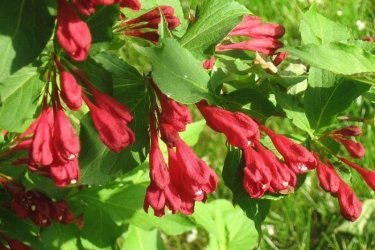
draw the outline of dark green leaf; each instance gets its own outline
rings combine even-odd
[[[44,1],[42,0],[16,0],[8,1],[2,0],[0,3],[0,47],[1,54],[0,61],[0,81],[2,81],[9,76],[24,66],[34,61],[37,56],[41,53],[52,33],[54,23],[54,19],[50,15]]]
[[[51,226],[43,230],[41,234],[41,238],[43,246],[46,250],[64,250],[81,249],[79,242],[79,238],[80,232],[76,225],[72,224],[68,225],[64,225],[57,223],[53,223]]]
[[[192,52],[198,59],[203,60],[209,58],[214,53],[215,47],[221,40],[227,36],[234,26],[240,22],[244,14],[248,13],[248,11],[245,7],[234,1],[230,0],[206,0],[199,10],[197,18],[193,25],[189,28],[187,32],[182,38],[180,42],[182,46]]]
[[[2,82],[0,82],[0,128],[12,132],[23,132],[33,119],[39,103],[39,99],[44,83],[40,80],[40,76],[35,68],[25,67]]]
[[[343,78],[327,71],[315,68],[311,68],[308,80],[309,85],[305,95],[304,103],[307,117],[308,117],[311,127],[316,129],[330,125],[333,118],[338,114],[348,108],[353,101],[360,95],[369,89],[369,85],[357,82],[349,79]]]

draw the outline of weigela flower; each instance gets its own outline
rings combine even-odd
[[[60,106],[56,109],[55,117],[53,137],[54,155],[54,162],[67,163],[77,158],[80,151],[80,144],[79,139],[74,130],[69,120]]]
[[[288,53],[286,52],[281,52],[277,54],[273,60],[273,64],[276,66],[280,65],[288,56]]]
[[[351,221],[355,221],[356,220],[360,217],[362,210],[362,205],[358,198],[356,196],[353,191],[345,182],[341,181],[339,189],[337,195],[339,202],[340,207],[340,211],[343,217]]]
[[[209,70],[213,69],[215,62],[215,58],[216,57],[212,56],[210,58],[204,61],[202,65],[204,69]]]
[[[87,97],[83,96],[84,101],[88,106],[91,112],[90,113],[95,127],[98,132],[99,136],[103,143],[113,151],[118,153],[125,148],[134,143],[135,139],[135,135],[123,120],[118,118],[117,116],[111,113],[104,109],[100,108],[91,102]]]
[[[60,202],[55,202],[50,205],[50,217],[54,220],[64,224],[68,224],[72,222],[75,218],[73,213],[71,211],[66,202],[67,201],[58,201]]]
[[[270,170],[258,152],[255,151],[253,147],[246,147],[243,151],[245,162],[243,182],[243,186],[247,193],[253,198],[261,198],[267,191],[269,189],[272,178],[272,175]]]
[[[352,157],[360,159],[364,157],[365,153],[365,149],[363,145],[361,143],[353,141],[354,140],[347,139],[339,136],[333,135],[332,138],[335,139],[338,143],[342,144]]]
[[[71,110],[78,110],[81,108],[82,104],[82,91],[81,87],[77,82],[74,76],[74,75],[69,72],[62,69],[61,71],[60,69],[60,81],[61,91],[60,95],[63,100],[66,104]]]
[[[169,6],[158,6],[158,7],[136,18],[122,21],[120,25],[121,29],[126,36],[130,36],[139,37],[150,41],[154,43],[158,42],[158,36],[157,29],[162,19],[161,12],[164,17],[169,29],[172,30],[176,29],[180,24],[179,20],[174,14],[174,9]]]
[[[3,233],[0,232],[0,236],[3,240],[7,242],[9,246],[9,248],[5,247],[1,242],[0,245],[0,249],[5,250],[32,250],[32,248],[30,246],[26,245],[23,243],[15,239],[11,238]]]
[[[337,130],[333,131],[333,134],[349,137],[352,136],[356,137],[361,135],[362,133],[362,129],[360,127],[356,126],[352,125],[354,126],[350,126]]]
[[[375,191],[375,171],[373,171],[366,169],[363,168],[357,164],[348,160],[343,157],[340,157],[340,160],[348,166],[352,168],[358,172],[362,177],[371,189]]]
[[[206,101],[202,101],[196,104],[199,110],[205,119],[208,126],[217,132],[224,133],[226,136],[229,143],[234,146],[241,148],[246,148],[250,146],[252,142],[259,139],[259,132],[258,125],[248,116],[242,113],[238,112],[231,112],[227,110],[214,106],[208,105]]]
[[[68,185],[77,183],[79,181],[80,175],[80,171],[77,158],[75,158],[65,163],[61,163],[61,162],[54,163],[47,168],[47,173],[50,178],[54,181],[55,185],[59,187],[63,187]]]
[[[332,194],[336,194],[338,191],[340,186],[341,180],[339,176],[335,170],[334,167],[329,164],[329,163],[325,164],[321,162],[317,155],[315,153],[315,157],[317,161],[317,174],[321,188],[328,192]]]
[[[75,6],[76,8],[82,15],[87,16],[88,16],[95,13],[96,9],[95,10],[96,5],[94,0],[72,0],[72,2]]]
[[[242,22],[235,27],[229,34],[229,36],[247,36],[250,40],[229,44],[222,44],[218,45],[216,49],[217,51],[236,50],[244,50],[257,51],[266,55],[273,55],[277,49],[283,46],[282,42],[277,40],[284,35],[285,31],[284,27],[278,24],[267,23],[263,24],[259,17],[253,16],[245,16]]]
[[[269,191],[272,193],[279,193],[286,194],[294,190],[294,186],[295,187],[297,183],[297,179],[295,173],[288,168],[284,163],[280,162],[278,158],[274,154],[274,153],[267,149],[258,141],[256,141],[255,144],[258,152],[269,169],[272,177],[270,184]]]
[[[53,162],[52,141],[52,133],[50,125],[48,119],[48,109],[44,109],[41,114],[36,125],[34,133],[30,150],[30,157],[33,162],[45,166],[49,165]]]
[[[288,138],[282,135],[277,134],[273,131],[262,125],[260,127],[262,131],[263,131],[269,136],[278,152],[283,156],[284,160],[289,167],[297,174],[302,174],[307,172],[307,171],[315,168],[317,163],[315,158],[312,153],[307,150],[306,148],[301,145],[294,142]]]
[[[65,0],[58,0],[57,17],[57,38],[61,46],[68,55],[73,59],[77,61],[83,61],[87,58],[91,44],[92,39],[90,31],[88,25],[83,21],[79,17],[72,5]]]
[[[207,194],[214,192],[217,188],[218,178],[216,174],[203,160],[199,159],[191,149],[187,146],[185,142],[179,139],[176,144],[176,150],[168,147],[170,174],[171,180],[176,188],[182,200],[206,201]]]

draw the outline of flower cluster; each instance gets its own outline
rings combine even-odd
[[[52,220],[63,224],[67,224],[74,223],[81,227],[82,225],[82,216],[75,217],[68,206],[68,204],[63,200],[56,202],[52,201],[49,197],[40,192],[36,190],[30,190],[26,191],[23,187],[13,182],[7,181],[2,179],[1,182],[4,187],[8,190],[12,197],[10,204],[10,208],[19,218],[24,219],[28,218],[32,220],[34,224],[40,227],[46,227],[50,226]]]
[[[192,122],[190,111],[186,106],[180,104],[164,95],[154,86],[156,92],[161,106],[161,111],[156,107],[150,114],[150,133],[151,137],[150,158],[150,184],[147,191],[144,203],[144,208],[146,212],[150,205],[154,210],[155,216],[163,216],[165,207],[168,207],[173,214],[179,211],[185,214],[191,214],[194,210],[195,201],[205,201],[208,194],[215,191],[218,183],[218,178],[214,171],[202,160],[197,157],[196,155],[180,137],[178,133],[185,130],[187,124]],[[166,163],[159,145],[159,134],[167,146],[168,158],[168,166]]]
[[[141,38],[149,41],[153,43],[157,43],[159,39],[158,31],[157,30],[160,23],[163,17],[166,22],[169,30],[173,30],[177,28],[180,24],[179,20],[174,14],[174,9],[170,6],[165,6],[161,5],[135,18],[131,19],[122,18],[123,20],[119,25],[118,31],[120,31],[126,36],[131,36]]]
[[[109,96],[95,88],[90,82],[82,71],[77,70],[72,73],[65,68],[59,60],[55,57],[55,63],[60,75],[60,89],[57,85],[53,86],[53,94],[49,100],[47,93],[43,99],[43,109],[40,115],[30,126],[25,132],[18,136],[15,147],[10,150],[26,150],[30,153],[28,159],[22,159],[17,163],[27,163],[30,170],[34,171],[52,178],[56,186],[66,186],[70,184],[74,184],[79,181],[80,173],[78,162],[78,158],[80,150],[80,144],[79,139],[64,110],[60,98],[64,101],[65,105],[72,110],[76,110],[81,109],[83,99],[90,109],[93,122],[103,143],[115,152],[119,152],[123,149],[131,144],[135,142],[135,136],[128,126],[133,118],[128,108],[118,102]],[[91,93],[94,100],[95,104],[86,96],[82,92],[82,87],[78,84],[78,80],[85,85]],[[50,105],[46,103],[50,101]]]
[[[81,19],[79,14],[86,16],[93,14],[97,5],[110,5],[119,3],[121,7],[128,7],[134,10],[139,10],[141,6],[138,0],[74,0],[70,2],[66,0],[58,0],[57,17],[57,33],[56,31],[57,38],[61,46],[68,55],[73,59],[77,61],[83,61],[87,58],[91,45],[92,39],[90,30],[86,22]]]
[[[279,39],[284,35],[285,31],[284,27],[282,25],[271,23],[262,23],[260,18],[256,16],[245,15],[241,23],[234,27],[232,31],[227,35],[230,37],[244,37],[247,39],[239,42],[221,43],[216,47],[216,51],[219,52],[231,50],[242,50],[258,52],[266,56],[274,56],[277,49],[281,48],[283,44]],[[273,65],[276,66],[280,64],[287,56],[287,52],[282,52],[275,55],[273,60]],[[206,69],[212,69],[214,62],[215,58],[211,56],[211,58],[203,62],[203,67]]]

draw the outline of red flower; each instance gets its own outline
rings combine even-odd
[[[35,130],[30,150],[30,157],[33,162],[45,166],[49,165],[53,162],[52,143],[52,137],[51,128],[48,119],[48,109],[44,109],[41,114],[38,120]]]
[[[333,134],[344,136],[348,136],[346,137],[352,136],[356,137],[361,135],[362,133],[362,129],[360,127],[356,126],[349,126],[335,131],[333,131]]]
[[[126,7],[131,9],[137,11],[141,9],[141,5],[139,1],[137,0],[118,0],[119,3],[120,1],[120,6],[122,7]]]
[[[77,183],[79,181],[80,175],[80,170],[78,164],[78,160],[79,159],[75,158],[71,160],[70,160],[66,163],[54,163],[48,167],[48,174],[52,179],[54,181],[55,185],[60,187],[64,187],[68,185]]]
[[[330,192],[331,194],[335,194],[339,191],[340,184],[342,181],[337,173],[334,168],[334,167],[329,164],[323,164],[319,159],[317,155],[315,155],[315,157],[317,161],[317,173],[320,184],[320,185],[326,192]]]
[[[90,15],[95,13],[95,1],[91,0],[72,0],[72,2],[75,6],[78,11],[83,15],[86,16],[90,16]]]
[[[216,174],[203,160],[199,159],[191,149],[180,139],[176,142],[176,151],[168,147],[168,149],[171,180],[176,188],[182,200],[187,200],[204,201],[206,198],[208,193],[214,192],[217,188],[218,178]]]
[[[50,217],[55,220],[59,222],[64,224],[68,224],[72,222],[75,219],[73,214],[67,204],[66,201],[60,201],[58,202],[52,203],[50,207],[51,208],[50,213]]]
[[[272,178],[270,184],[269,191],[273,193],[281,193],[286,194],[294,190],[294,186],[295,187],[297,183],[297,179],[295,173],[290,170],[284,163],[280,162],[278,158],[269,150],[264,147],[260,142],[256,141],[255,144],[259,154],[263,159],[264,163],[266,164],[270,171]]]
[[[333,136],[334,139],[345,147],[352,157],[360,159],[364,157],[365,153],[365,149],[362,144],[354,141],[337,136]]]
[[[29,217],[37,226],[44,227],[48,227],[51,223],[49,219],[50,209],[49,204],[51,201],[48,197],[34,190],[31,190],[26,192],[21,188],[17,188],[13,187],[8,187],[8,190],[12,193],[11,208],[14,213],[20,218],[24,219]]]
[[[54,144],[55,162],[67,163],[77,158],[80,151],[80,143],[78,137],[75,132],[69,120],[60,106],[57,110],[55,114],[54,132],[53,137]]]
[[[83,61],[87,58],[91,44],[92,39],[90,31],[88,25],[83,21],[79,17],[72,6],[65,0],[58,0],[57,19],[57,38],[61,46],[69,56],[73,59],[77,61]]]
[[[245,161],[245,168],[242,170],[244,171],[243,184],[244,188],[249,195],[253,198],[259,198],[263,196],[267,191],[269,189],[272,178],[271,171],[265,163],[262,157],[251,147],[247,147],[247,148],[243,150]]]
[[[218,51],[235,50],[244,50],[257,51],[266,55],[273,55],[277,49],[281,48],[284,45],[279,41],[274,39],[268,38],[256,38],[251,40],[239,42],[238,43],[222,45],[222,44],[217,46],[216,50]]]
[[[8,244],[10,248],[11,249],[6,248],[5,246],[0,243],[0,249],[5,250],[32,250],[32,248],[30,246],[26,245],[19,241],[15,239],[11,238],[8,236],[0,232],[0,237],[4,239]]]
[[[82,104],[82,91],[81,87],[77,82],[75,78],[70,72],[66,71],[60,71],[60,77],[61,93],[61,97],[68,107],[72,110],[78,110],[81,108]]]
[[[337,193],[340,207],[340,209],[342,216],[349,220],[353,221],[357,220],[360,216],[362,211],[362,205],[361,203],[356,196],[353,191],[345,182],[341,181],[339,189]]]
[[[362,177],[371,189],[375,191],[375,171],[371,171],[363,168],[356,164],[342,157],[340,157],[340,160],[350,167],[357,171]]]
[[[123,149],[127,147],[135,141],[135,136],[129,127],[125,124],[123,120],[118,118],[118,116],[108,112],[107,110],[100,108],[93,104],[87,97],[83,96],[84,100],[88,106],[91,112],[90,112],[94,125],[98,132],[99,136],[103,143],[116,153],[118,153]]]
[[[215,62],[215,58],[216,57],[212,56],[211,57],[203,62],[203,68],[207,70],[211,70],[214,66]]]
[[[280,65],[288,56],[288,53],[286,52],[281,52],[277,54],[273,60],[273,64],[276,66]]]
[[[259,134],[258,125],[248,116],[242,113],[238,112],[231,112],[221,108],[213,106],[208,105],[206,101],[202,101],[196,104],[196,105],[206,121],[207,125],[214,130],[221,133],[225,134],[229,143],[234,146],[242,148],[246,148],[250,146],[252,142],[259,139]]]
[[[312,153],[308,151],[305,147],[294,142],[288,138],[282,135],[277,134],[273,131],[262,125],[260,126],[261,130],[265,132],[269,136],[277,150],[283,157],[288,166],[297,174],[301,174],[305,173],[310,169],[314,169],[316,166],[316,160]]]

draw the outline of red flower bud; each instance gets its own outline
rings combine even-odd
[[[120,1],[120,6],[122,7],[126,7],[131,9],[135,11],[137,11],[141,9],[141,5],[139,1],[137,0],[120,0],[119,3]]]
[[[307,171],[315,168],[317,163],[315,158],[312,153],[308,151],[305,147],[294,142],[288,138],[282,135],[277,134],[273,131],[266,127],[261,124],[261,130],[265,132],[269,136],[273,143],[275,147],[278,151],[283,157],[288,166],[297,174],[302,174],[307,172]]]
[[[52,136],[51,129],[50,125],[48,121],[48,113],[47,109],[44,109],[41,114],[38,120],[37,126],[36,126],[31,147],[30,152],[30,156],[32,161],[38,164],[45,166],[49,165],[53,162],[52,143]]]
[[[261,21],[259,17],[246,15],[240,23],[236,26],[233,29],[229,34],[231,36],[238,36],[243,34],[247,32],[247,30],[257,26],[260,25],[261,25]]]
[[[55,220],[59,222],[64,224],[68,224],[72,222],[75,219],[73,214],[67,204],[66,201],[58,201],[60,202],[51,203],[50,208],[51,208],[50,213],[50,217]]]
[[[61,107],[59,107],[56,112],[55,117],[55,121],[54,134],[53,138],[54,142],[55,156],[57,161],[62,163],[66,163],[77,158],[80,151],[80,143],[78,137],[75,132],[69,120],[65,114]]]
[[[72,6],[65,0],[58,0],[57,19],[57,38],[61,46],[69,56],[73,59],[77,61],[83,61],[87,58],[91,44],[92,39],[90,31],[88,25],[83,21],[79,17],[76,13]]]
[[[211,70],[213,67],[215,63],[215,58],[216,57],[212,56],[211,57],[203,62],[203,68],[207,70]]]
[[[374,192],[375,190],[375,171],[368,170],[361,167],[359,165],[352,162],[342,157],[340,157],[340,160],[348,166],[352,168],[358,172],[362,177],[368,185]]]
[[[362,129],[360,127],[356,126],[349,126],[335,131],[333,131],[333,134],[344,136],[352,136],[356,137],[361,135],[362,133]]]
[[[168,147],[169,163],[171,179],[178,192],[183,200],[187,200],[204,201],[208,193],[214,192],[217,188],[218,178],[216,174],[205,162],[198,158],[192,150],[180,139],[176,142],[176,152],[172,149]]]
[[[269,189],[272,178],[271,171],[265,163],[262,157],[251,147],[247,147],[246,149],[243,149],[245,161],[245,168],[242,170],[244,171],[243,184],[244,188],[249,195],[253,198],[259,198],[263,196],[267,191]]]
[[[221,108],[213,106],[208,105],[206,101],[202,101],[196,104],[196,105],[206,121],[207,125],[214,130],[221,133],[225,134],[229,143],[234,146],[242,148],[246,148],[250,146],[252,142],[259,139],[259,132],[258,125],[248,116],[242,113],[238,112],[231,112]]]
[[[320,184],[320,185],[326,192],[330,192],[331,194],[335,194],[339,191],[340,184],[342,181],[337,173],[334,168],[334,167],[329,164],[326,165],[321,162],[316,154],[314,154],[317,161],[317,173]]]
[[[280,52],[280,54],[279,52],[273,60],[273,64],[276,66],[280,65],[288,56],[288,53],[286,52]]]
[[[339,188],[338,193],[337,192],[340,208],[340,209],[342,216],[351,221],[355,221],[356,220],[360,217],[362,210],[362,205],[358,198],[356,196],[353,191],[347,184],[342,181]]]
[[[104,109],[100,108],[95,105],[84,96],[83,95],[84,100],[88,106],[91,112],[90,113],[94,124],[99,134],[99,136],[103,143],[116,153],[118,153],[123,149],[127,147],[135,141],[135,136],[133,132],[128,128],[123,119],[121,119],[116,115],[111,114]]]
[[[60,71],[61,96],[63,100],[71,110],[78,110],[81,108],[82,104],[82,91],[81,87],[77,82],[74,76],[70,73],[66,71]]]
[[[77,183],[79,181],[80,175],[80,170],[78,164],[78,160],[79,159],[75,158],[71,160],[70,160],[66,163],[55,163],[48,167],[48,173],[54,182],[56,186],[60,187],[64,187],[68,185]]]
[[[334,139],[345,147],[352,157],[360,159],[364,157],[365,153],[365,149],[361,143],[357,142],[351,140],[336,136],[333,136]]]

